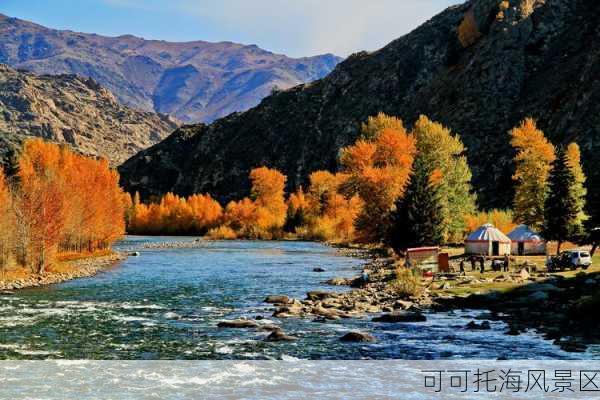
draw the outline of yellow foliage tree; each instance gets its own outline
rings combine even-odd
[[[515,182],[514,215],[516,220],[531,227],[535,230],[541,230],[544,220],[544,206],[547,193],[548,179],[552,164],[555,158],[555,148],[545,137],[543,132],[537,128],[535,121],[528,117],[517,127],[510,131],[512,145],[516,151],[515,161],[516,169],[513,178]]]
[[[586,177],[581,164],[581,153],[578,144],[573,142],[568,146],[566,150],[567,164],[571,171],[575,179],[573,186],[573,192],[578,202],[577,206],[581,211],[578,216],[578,219],[574,225],[580,225],[587,221],[589,217],[585,212],[585,206],[587,191],[585,185],[586,181]]]

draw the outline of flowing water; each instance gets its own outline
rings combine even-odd
[[[463,327],[481,312],[474,311],[429,314],[426,323],[402,324],[373,323],[367,318],[318,323],[308,319],[278,319],[270,317],[274,308],[262,302],[268,294],[284,294],[302,299],[309,290],[349,290],[323,285],[324,280],[334,277],[349,277],[357,275],[364,261],[341,255],[334,249],[315,243],[291,242],[199,242],[198,248],[162,249],[145,248],[144,244],[193,239],[129,237],[118,245],[122,249],[141,251],[141,257],[131,257],[116,267],[93,277],[40,288],[19,291],[13,295],[0,296],[0,358],[5,359],[225,359],[465,359],[525,358],[548,359],[599,358],[600,354],[596,348],[584,353],[566,353],[534,333],[512,336],[504,335],[506,324],[492,321],[492,330],[480,332],[468,331]],[[219,329],[218,321],[240,317],[264,317],[262,322],[279,324],[286,333],[299,337],[297,341],[273,343],[264,341],[267,333],[243,329]],[[368,331],[377,338],[375,343],[343,343],[338,339],[349,330]],[[312,272],[315,267],[325,268],[325,273]]]

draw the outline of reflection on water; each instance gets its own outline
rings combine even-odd
[[[428,322],[417,324],[390,324],[372,323],[368,318],[321,323],[299,319],[279,320],[271,317],[273,309],[262,301],[268,294],[284,294],[302,299],[308,290],[348,290],[323,285],[323,281],[336,276],[347,277],[357,274],[363,261],[342,256],[333,249],[319,244],[295,242],[201,242],[198,248],[172,249],[147,249],[144,244],[193,239],[130,237],[119,245],[121,249],[141,251],[141,257],[131,257],[118,267],[93,277],[42,288],[21,291],[14,295],[0,297],[0,358],[135,359],[383,359],[393,358],[416,359],[460,358],[589,358],[593,354],[568,354],[532,333],[516,337],[503,335],[506,328],[502,322],[493,322],[491,331],[480,332],[468,331],[463,328],[477,313],[469,311],[428,315]],[[268,332],[216,328],[221,319],[232,319],[240,316],[261,317],[260,324],[276,324],[300,339],[294,342],[272,343],[263,341]],[[377,342],[352,344],[340,342],[339,338],[348,330],[367,330],[377,338]],[[324,267],[325,273],[312,272],[315,266]]]

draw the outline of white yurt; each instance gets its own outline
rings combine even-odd
[[[546,254],[546,241],[541,236],[526,225],[520,225],[507,235],[512,240],[512,246],[511,251],[513,255],[542,255]]]
[[[468,236],[465,242],[465,253],[473,255],[499,256],[510,255],[511,253],[511,240],[499,230],[491,224],[484,224]]]

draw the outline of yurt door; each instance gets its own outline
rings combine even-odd
[[[494,256],[498,256],[499,254],[499,244],[501,244],[497,241],[493,241],[495,242],[492,242],[492,255]]]
[[[518,242],[518,254],[519,256],[523,256],[525,251],[525,243],[523,242]]]

